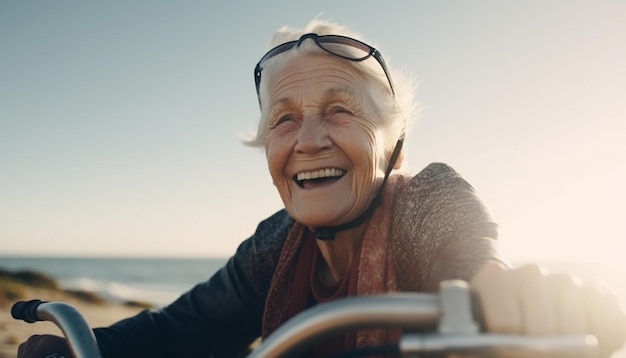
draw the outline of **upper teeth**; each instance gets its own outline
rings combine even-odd
[[[341,169],[331,168],[325,168],[327,169],[322,169],[314,171],[302,172],[297,174],[297,180],[301,181],[303,180],[307,180],[328,177],[335,177],[343,175],[345,171]]]

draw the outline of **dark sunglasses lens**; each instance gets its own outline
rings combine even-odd
[[[265,62],[274,57],[280,54],[289,50],[295,46],[296,42],[297,41],[291,41],[278,46],[271,50],[260,60],[259,64],[262,66]]]
[[[326,51],[337,56],[357,61],[361,61],[367,59],[371,54],[371,49],[366,45],[354,40],[345,38],[335,37],[319,37],[317,42],[320,47]]]

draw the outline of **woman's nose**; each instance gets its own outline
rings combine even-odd
[[[328,129],[321,119],[317,118],[313,118],[309,117],[304,119],[298,133],[297,142],[294,149],[297,153],[313,154],[319,151],[327,148],[331,146],[332,142],[328,135]]]

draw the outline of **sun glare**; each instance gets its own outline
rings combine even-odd
[[[569,272],[575,271],[583,275],[601,279],[606,284],[626,293],[626,288],[620,279],[626,271],[626,261],[623,256],[626,249],[626,230],[623,225],[623,206],[626,196],[622,181],[626,176],[626,163],[618,163],[614,167],[596,171],[592,175],[565,183],[538,202],[500,220],[503,251],[515,262],[527,263],[531,262],[542,263],[550,262],[549,266],[557,262],[571,264],[565,269]],[[592,266],[594,271],[589,271]]]

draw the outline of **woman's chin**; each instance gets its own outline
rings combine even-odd
[[[308,210],[303,212],[300,212],[292,216],[295,220],[303,224],[312,229],[323,227],[330,227],[340,225],[346,220],[342,220],[346,215],[337,213],[329,215],[329,210],[321,211],[314,211]]]

